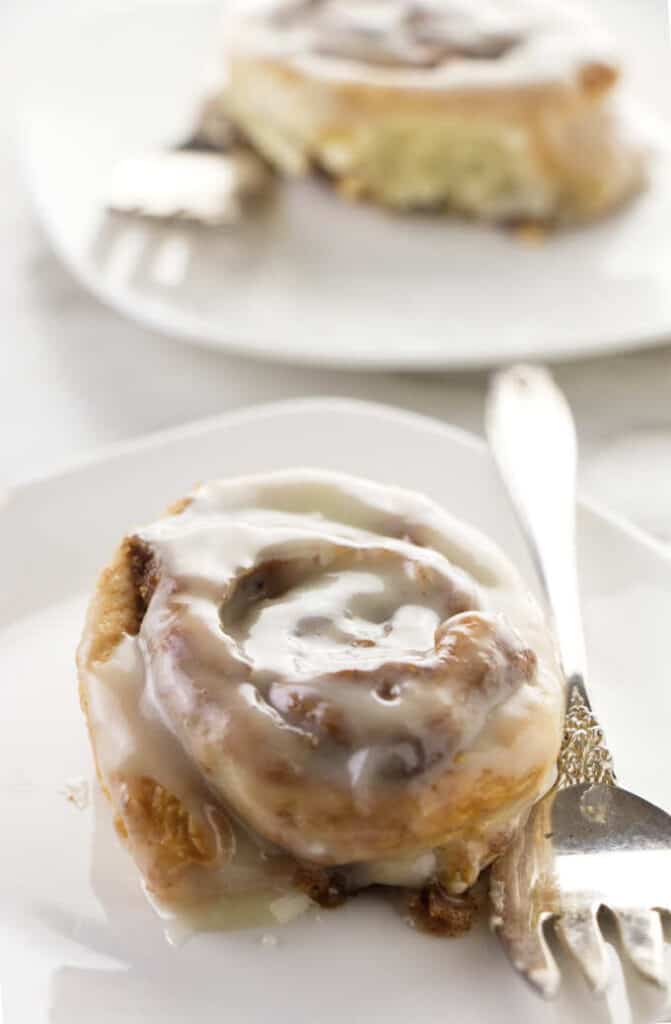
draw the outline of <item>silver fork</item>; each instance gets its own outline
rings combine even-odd
[[[239,220],[246,204],[264,194],[269,188],[271,176],[268,166],[243,139],[224,111],[216,95],[202,103],[190,135],[178,144],[123,159],[114,166],[104,187],[104,203],[111,212],[132,215],[159,222],[182,221],[213,227],[234,224]]]
[[[611,758],[587,696],[585,646],[579,604],[575,541],[575,484],[577,449],[575,430],[569,407],[547,371],[522,365],[496,375],[487,401],[486,428],[494,458],[526,533],[551,612],[560,658],[567,682],[565,733],[558,764],[558,779],[552,791],[538,803],[506,853],[495,864],[491,873],[492,924],[516,969],[546,999],[557,995],[562,977],[543,931],[551,919],[561,944],[572,954],[593,992],[602,996],[609,983],[609,960],[601,926],[605,915],[615,920],[624,959],[632,965],[634,975],[663,990],[667,987],[661,914],[671,910],[671,815],[616,785]]]

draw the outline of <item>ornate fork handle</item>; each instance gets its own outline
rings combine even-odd
[[[614,784],[615,778],[611,756],[605,744],[603,732],[592,710],[585,683],[586,666],[585,645],[580,609],[575,554],[575,499],[577,447],[573,418],[565,400],[547,372],[540,367],[518,366],[499,374],[493,385],[493,399],[488,406],[487,427],[491,449],[505,476],[518,514],[525,527],[554,619],[559,655],[567,682],[565,732],[558,760],[557,788],[585,782]],[[525,487],[517,469],[518,459],[524,464],[523,475],[533,472],[539,487]],[[547,428],[539,434],[539,422]]]
[[[563,739],[557,762],[558,774],[556,784],[557,789],[581,783],[602,784],[614,785],[616,781],[611,754],[605,744],[603,731],[592,711],[584,693],[582,681],[569,681]]]

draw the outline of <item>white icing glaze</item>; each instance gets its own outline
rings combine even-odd
[[[260,0],[242,5],[226,20],[225,31],[228,51],[235,58],[256,57],[278,59],[310,79],[420,90],[501,89],[543,84],[574,85],[582,68],[593,63],[617,66],[617,56],[611,37],[583,9],[567,0],[561,4],[545,0],[406,0]]]
[[[538,611],[511,565],[486,539],[416,494],[332,473],[293,471],[208,484],[196,490],[186,510],[136,532],[152,556],[159,579],[137,637],[125,637],[110,660],[82,669],[90,724],[100,770],[117,807],[123,804],[123,780],[130,776],[155,778],[200,822],[209,822],[216,805],[234,814],[233,853],[222,851],[204,883],[207,891],[247,892],[288,889],[291,880],[282,849],[301,859],[329,864],[359,862],[350,883],[418,884],[435,872],[435,829],[422,832],[431,815],[442,815],[446,796],[439,780],[450,779],[450,793],[461,798],[491,775],[512,783],[537,769],[534,797],[550,783],[560,727],[561,684],[552,646]],[[489,841],[508,829],[529,803],[528,793],[522,803],[508,802],[487,820],[468,823],[471,834],[467,882],[490,857]],[[396,834],[387,815],[397,799],[408,802],[414,817]],[[536,654],[536,667],[524,657],[528,647]],[[328,819],[347,808],[332,828]]]

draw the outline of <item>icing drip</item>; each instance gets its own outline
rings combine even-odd
[[[469,883],[525,805],[549,784],[559,728],[560,682],[552,651],[540,618],[511,567],[489,543],[417,495],[335,474],[302,471],[213,483],[197,489],[181,512],[137,531],[132,540],[145,608],[138,635],[125,637],[108,660],[88,666],[84,642],[80,663],[98,766],[151,892],[181,899],[203,899],[214,893],[276,895],[292,888],[297,863],[343,868],[344,889],[374,883],[415,885],[435,873],[447,878],[442,842],[450,839],[450,874],[457,888]],[[328,889],[328,878],[308,874],[315,889]],[[453,847],[462,828],[468,843]]]

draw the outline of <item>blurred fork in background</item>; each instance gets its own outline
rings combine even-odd
[[[105,188],[107,208],[112,211],[163,221],[182,220],[213,227],[233,224],[239,220],[245,203],[256,198],[268,189],[271,175],[268,166],[244,141],[235,126],[228,118],[216,94],[203,100],[197,113],[193,129],[187,138],[173,146],[122,159],[113,169]]]

